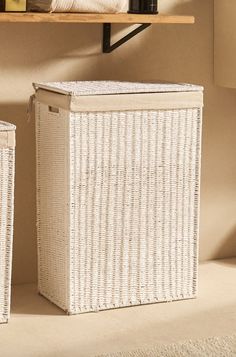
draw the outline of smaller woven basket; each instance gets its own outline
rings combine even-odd
[[[8,321],[10,309],[10,295],[11,277],[12,255],[13,227],[14,196],[14,184],[15,162],[15,126],[4,122],[0,122],[0,202],[1,206],[0,213],[0,323],[5,323]]]

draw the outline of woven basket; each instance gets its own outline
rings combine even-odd
[[[199,204],[200,159],[202,108],[202,87],[187,85],[111,82],[73,82],[69,83],[36,84],[37,183],[37,209],[39,281],[39,292],[70,314],[134,305],[191,298],[196,296],[197,284]]]
[[[15,156],[15,126],[4,122],[0,122],[0,201],[1,205],[0,216],[0,323],[4,323],[8,321],[10,308],[10,296],[11,276],[12,254],[13,226],[14,189]]]

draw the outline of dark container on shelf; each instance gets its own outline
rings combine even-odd
[[[0,0],[0,12],[4,12],[5,10],[5,0]]]
[[[157,4],[158,1],[156,0],[129,0],[129,13],[138,14],[156,14],[158,13]]]

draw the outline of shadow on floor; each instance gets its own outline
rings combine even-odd
[[[236,256],[235,258],[223,259],[219,259],[217,260],[217,264],[222,264],[220,265],[235,267],[236,269]]]
[[[11,312],[12,314],[35,315],[60,315],[65,316],[65,312],[49,301],[38,293],[37,288],[34,284],[29,284],[25,285],[15,285],[12,290],[12,301]],[[24,299],[27,295],[27,300]]]

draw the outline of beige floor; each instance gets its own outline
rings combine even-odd
[[[230,334],[236,332],[236,259],[203,263],[200,268],[199,298],[194,300],[135,307],[69,317],[42,297],[37,295],[35,285],[22,285],[14,287],[13,296],[12,316],[8,325],[0,325],[0,357],[74,357],[89,356],[109,352],[134,349],[138,347],[150,346],[162,342],[168,343],[174,341]]]

